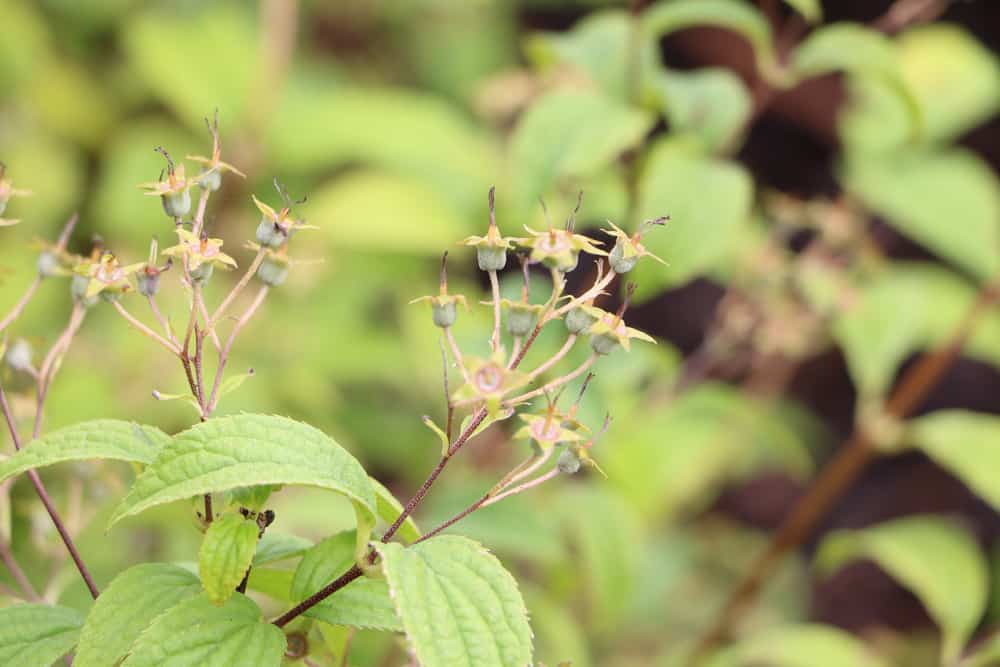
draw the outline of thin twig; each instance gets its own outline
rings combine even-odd
[[[45,358],[36,377],[36,403],[35,416],[32,434],[32,439],[39,438],[44,411],[44,406],[48,391],[60,364],[60,360],[66,353],[87,314],[87,307],[79,302],[75,302],[66,328],[54,344]]]
[[[502,319],[501,314],[500,289],[497,273],[495,270],[488,271],[490,280],[493,302],[493,308],[494,322],[493,331],[490,340],[491,349],[494,353],[499,349],[500,343],[500,331]]]
[[[207,416],[213,411],[219,398],[218,393],[221,383],[224,369],[234,342],[237,336],[257,311],[269,292],[269,286],[263,285],[248,308],[237,322],[219,356],[219,361],[210,395],[206,405]]]
[[[40,602],[43,600],[36,591],[22,569],[17,562],[8,544],[4,542],[0,542],[0,558],[8,570],[20,589],[25,599],[34,602]]]
[[[206,320],[208,329],[213,330],[216,325],[234,299],[239,295],[246,286],[250,280],[256,273],[265,256],[266,252],[264,248],[259,249],[247,270],[233,288],[216,309],[211,318]]]
[[[181,350],[172,343],[137,319],[123,307],[119,301],[112,301],[112,304],[115,309],[131,326],[149,338],[153,340],[175,355],[180,355]]]

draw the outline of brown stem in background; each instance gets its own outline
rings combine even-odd
[[[811,534],[820,520],[875,457],[877,450],[867,434],[859,428],[842,446],[791,513],[781,524],[765,550],[752,564],[748,572],[729,597],[707,632],[698,643],[692,655],[692,663],[696,663],[728,638],[733,627],[756,600],[761,590],[785,555],[803,543]],[[960,322],[946,343],[926,354],[906,372],[887,402],[886,414],[898,419],[905,418],[917,408],[957,358],[981,316],[1000,299],[1000,281],[995,281],[981,290],[976,301]]]
[[[33,602],[41,602],[42,600],[17,562],[8,544],[0,541],[0,559],[5,565],[26,599]]]

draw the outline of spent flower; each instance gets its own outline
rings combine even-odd
[[[205,123],[213,139],[213,146],[211,158],[189,154],[186,158],[202,165],[202,171],[194,180],[199,186],[216,192],[221,186],[221,175],[225,172],[231,172],[245,179],[245,174],[231,164],[221,160],[221,147],[218,118],[217,108],[212,123],[205,117]]]
[[[615,238],[616,242],[609,255],[609,262],[616,273],[623,274],[632,270],[639,259],[643,257],[648,257],[662,264],[666,265],[665,261],[647,250],[640,239],[654,227],[663,225],[669,220],[669,216],[662,216],[642,223],[636,233],[630,236],[623,230],[609,220],[606,222],[611,226],[611,230],[605,229],[601,230],[606,234]]]
[[[462,245],[475,247],[477,251],[477,262],[481,271],[499,271],[505,268],[507,258],[506,254],[509,249],[513,248],[517,239],[510,237],[502,237],[498,229],[495,218],[495,188],[491,187],[488,194],[489,208],[489,227],[485,236],[470,236],[461,242]]]
[[[166,181],[162,177],[158,181],[142,183],[138,187],[143,188],[147,196],[160,196],[165,214],[176,219],[188,214],[191,208],[190,187],[196,182],[185,177],[185,171],[183,163],[175,166],[168,152],[162,147],[156,147],[155,151],[163,155],[167,162]]]
[[[461,303],[464,307],[468,308],[465,296],[448,294],[446,263],[448,253],[446,251],[442,256],[439,287],[439,293],[435,295],[424,296],[413,299],[408,303],[430,302],[432,310],[432,318],[435,326],[446,329],[454,324],[457,318],[457,303]]]
[[[302,229],[316,229],[315,225],[307,225],[304,220],[295,219],[291,214],[291,209],[293,205],[304,203],[306,198],[292,202],[286,190],[275,177],[273,182],[276,189],[283,200],[284,206],[277,211],[252,195],[252,199],[262,215],[256,231],[256,240],[263,246],[277,248],[285,244],[293,233]]]
[[[182,228],[176,228],[180,243],[162,251],[162,254],[186,260],[189,271],[193,274],[204,266],[218,266],[224,269],[236,268],[237,264],[233,258],[222,251],[223,239],[209,238],[205,235],[196,236],[191,232]]]
[[[577,265],[580,252],[606,257],[607,253],[598,247],[602,243],[574,232],[575,216],[580,206],[581,196],[564,229],[556,229],[549,220],[549,228],[544,231],[537,231],[525,226],[531,237],[517,239],[518,246],[530,249],[530,261],[541,262],[546,266],[564,272],[572,271]]]

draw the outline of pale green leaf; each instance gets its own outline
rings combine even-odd
[[[937,463],[960,479],[976,493],[996,508],[1000,510],[1000,487],[997,483],[997,473],[1000,469],[1000,417],[996,416],[959,410],[934,412],[907,422],[907,439],[919,448]]]
[[[675,139],[656,143],[648,156],[639,181],[639,211],[644,220],[669,214],[670,220],[665,227],[651,230],[643,239],[643,245],[667,262],[668,267],[649,261],[640,261],[630,276],[638,285],[636,299],[648,299],[667,287],[679,285],[731,260],[738,249],[741,232],[749,222],[754,184],[745,169],[735,163],[706,156],[689,144]]]
[[[521,117],[511,139],[508,157],[508,166],[515,203],[514,212],[502,213],[516,220],[537,204],[538,198],[582,176],[592,175],[610,164],[626,150],[639,144],[653,123],[650,115],[629,108],[618,102],[595,91],[555,91],[537,100]]]
[[[314,544],[306,538],[280,533],[269,528],[258,542],[256,552],[253,559],[254,567],[281,561],[300,556]]]
[[[332,624],[392,631],[401,631],[402,627],[391,600],[386,582],[382,580],[360,577],[307,611],[306,615]],[[352,530],[332,536],[322,541],[305,553],[295,573],[290,590],[292,601],[299,602],[315,593],[347,571],[355,563],[354,554],[355,536]]]
[[[144,563],[128,569],[120,574],[103,590],[88,615],[82,630],[74,664],[78,667],[102,667],[116,664],[124,657],[135,640],[156,618],[182,601],[195,596],[201,591],[201,585],[196,575],[179,566],[165,563]]]
[[[214,604],[222,604],[232,595],[236,587],[241,581],[251,563],[256,549],[259,529],[255,521],[246,518],[238,514],[226,514],[215,518],[206,531],[199,553],[199,574],[208,598]]]
[[[797,12],[809,23],[818,23],[822,21],[823,15],[822,6],[820,0],[784,0],[786,4],[793,8]]]
[[[263,621],[260,610],[254,602],[242,594],[236,593],[222,606],[217,606],[202,595],[181,602],[155,619],[135,642],[123,667],[227,667],[234,665],[252,665],[256,667],[279,667],[286,648],[284,633],[274,625]]]
[[[83,619],[75,609],[37,604],[17,604],[0,610],[0,664],[21,667],[48,667],[76,645]]]
[[[388,489],[372,477],[371,482],[376,497],[377,513],[380,519],[391,525],[397,519],[404,509],[402,504],[398,500]],[[402,523],[396,534],[399,538],[408,543],[413,542],[421,536],[421,532],[411,514]]]
[[[974,651],[958,664],[958,667],[996,667],[1000,662],[1000,636],[994,633],[981,644],[976,644]]]
[[[262,593],[277,600],[288,603],[292,602],[290,591],[291,584],[294,574],[291,570],[257,567],[252,567],[248,581],[248,589]]]
[[[775,71],[775,58],[770,25],[766,17],[750,4],[736,0],[662,0],[646,10],[643,16],[644,29],[655,39],[676,31],[692,27],[705,26],[721,27],[733,30],[748,40],[756,55],[759,67],[767,76]]]
[[[0,463],[0,482],[28,470],[48,466],[61,462],[106,459],[143,463],[151,462],[163,446],[170,442],[170,437],[155,427],[135,424],[131,422],[104,419],[85,422],[55,431],[29,443],[14,455]]]
[[[716,655],[707,663],[706,667],[743,667],[747,665],[766,665],[772,667],[883,667],[887,664],[869,651],[863,642],[846,632],[834,627],[816,624],[806,624],[776,628],[758,632],[739,642],[735,646]]]
[[[971,152],[959,148],[940,152],[912,150],[876,159],[851,159],[844,168],[845,187],[907,236],[982,280],[990,280],[1000,269],[1000,253],[995,252],[1000,243],[1000,184],[988,165]],[[960,221],[961,227],[942,223],[947,220]]]
[[[915,516],[889,521],[866,529],[838,531],[831,534],[823,542],[816,557],[817,568],[828,573],[849,561],[861,558],[873,560],[919,598],[943,634],[942,657],[945,663],[955,659],[979,621],[986,607],[988,586],[987,564],[974,539],[964,530],[948,520],[931,516]]]
[[[227,490],[246,485],[280,484],[316,486],[341,493],[352,501],[359,523],[372,521],[375,514],[375,496],[368,477],[360,463],[330,437],[308,425],[278,416],[244,414],[211,419],[178,434],[137,479],[129,493],[110,518],[109,525],[155,506],[207,493]]]
[[[704,68],[691,71],[679,71],[665,70],[661,72],[656,84],[656,97],[666,116],[671,132],[691,134],[699,139],[709,152],[723,151],[731,146],[746,124],[752,109],[752,100],[749,92],[739,76],[724,68]]]
[[[515,581],[494,556],[477,543],[465,538],[445,535],[436,537],[408,548],[396,543],[377,545],[390,589],[405,631],[416,657],[424,667],[481,667],[500,666],[521,667],[532,663],[531,632],[524,603]]]

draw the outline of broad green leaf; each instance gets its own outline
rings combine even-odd
[[[300,556],[314,544],[305,538],[282,533],[269,529],[258,542],[256,552],[253,559],[254,567],[284,560]]]
[[[692,134],[702,142],[708,152],[722,151],[730,147],[748,120],[752,106],[750,94],[740,78],[727,69],[719,68],[706,68],[690,71],[663,70],[657,80],[656,94],[672,132]]]
[[[759,632],[718,654],[707,663],[706,667],[742,667],[746,665],[766,665],[772,667],[882,667],[887,664],[870,652],[863,642],[846,632],[834,627],[816,624],[805,624],[794,626],[786,626]]]
[[[943,634],[942,657],[944,664],[956,659],[986,608],[988,584],[987,564],[974,539],[964,530],[948,520],[931,516],[915,516],[894,520],[865,529],[834,532],[823,541],[816,557],[816,565],[822,572],[829,572],[852,560],[864,558],[873,560],[919,598]]]
[[[265,510],[265,506],[273,493],[281,489],[280,485],[255,485],[251,486],[239,487],[233,490],[230,494],[228,505],[238,508],[244,508],[255,511]]]
[[[766,17],[750,4],[736,0],[662,0],[648,8],[643,15],[644,29],[655,39],[676,31],[692,27],[705,26],[721,27],[735,31],[748,40],[756,55],[759,67],[765,75],[773,75],[775,68],[775,58],[770,25]]]
[[[151,462],[163,446],[170,442],[170,437],[155,427],[135,424],[131,422],[104,419],[86,422],[55,431],[29,443],[14,455],[0,463],[0,482],[28,470],[68,461],[107,459],[143,463]]]
[[[48,667],[76,645],[83,619],[75,609],[37,604],[17,604],[0,610],[0,664],[22,667]]]
[[[522,667],[532,662],[531,632],[524,603],[515,581],[494,556],[477,543],[465,538],[445,535],[436,537],[408,548],[396,543],[377,545],[391,593],[408,639],[417,659],[425,667],[480,667],[501,666]]]
[[[525,43],[526,56],[537,66],[545,69],[557,66],[569,66],[593,81],[602,92],[620,101],[628,101],[631,96],[629,74],[633,66],[638,68],[639,73],[647,75],[655,70],[658,64],[658,57],[653,42],[646,33],[634,33],[635,27],[629,13],[620,8],[591,12],[578,22],[569,31],[540,33],[530,36]],[[632,44],[635,39],[640,40],[637,62],[633,63]]]
[[[548,94],[536,101],[521,117],[511,139],[507,164],[516,205],[509,218],[517,220],[536,205],[538,198],[580,177],[594,174],[610,164],[626,150],[639,144],[653,123],[648,114],[631,109],[594,91],[557,91]]]
[[[957,667],[995,667],[1000,661],[1000,635],[994,634],[987,638],[983,644],[976,645],[974,651],[959,663]]]
[[[308,611],[306,615],[332,624],[392,631],[401,631],[402,627],[389,595],[388,587],[385,581],[361,576]],[[355,563],[354,554],[355,536],[352,530],[332,536],[322,541],[305,553],[295,573],[290,590],[292,601],[299,602],[320,590],[348,570]]]
[[[248,580],[248,589],[257,591],[282,602],[291,603],[290,587],[294,574],[291,570],[258,567],[254,566]]]
[[[896,262],[864,285],[856,304],[834,323],[834,335],[844,351],[852,378],[861,393],[867,396],[877,396],[886,392],[901,362],[915,351],[944,343],[952,334],[977,297],[974,287],[938,265]],[[1000,364],[1000,313],[985,313],[965,349],[965,354],[989,363]],[[892,317],[884,316],[891,311]]]
[[[286,641],[281,629],[262,620],[260,610],[254,602],[242,594],[236,593],[222,606],[217,606],[202,595],[183,601],[158,617],[136,641],[121,667],[187,667],[191,665],[202,667],[228,667],[232,665],[252,665],[256,667],[279,667],[286,648]]]
[[[634,281],[638,284],[637,300],[648,299],[667,287],[682,284],[732,259],[739,246],[741,231],[749,222],[753,191],[752,181],[745,169],[735,163],[706,156],[689,143],[668,140],[656,144],[648,155],[639,181],[639,212],[644,219],[667,215],[671,218],[665,227],[653,230],[643,238],[643,245],[668,263],[666,267],[651,261],[640,261],[634,270]]]
[[[238,514],[227,514],[215,518],[206,531],[199,553],[199,573],[208,599],[215,604],[222,604],[231,596],[242,579],[251,563],[256,549],[259,529],[255,521],[246,518]]]
[[[74,663],[78,667],[100,667],[117,664],[126,654],[135,640],[156,618],[182,601],[198,595],[201,590],[201,584],[196,575],[179,566],[165,563],[145,563],[130,568],[117,576],[101,593],[88,615],[82,629]]]
[[[786,4],[793,8],[797,12],[809,23],[813,24],[821,22],[823,17],[822,6],[820,0],[784,0]]]
[[[372,477],[371,482],[376,497],[377,513],[380,519],[391,525],[403,511],[404,507],[388,489]],[[411,514],[402,523],[396,534],[399,538],[408,543],[412,542],[419,538],[422,534]]]
[[[109,521],[109,527],[122,519],[155,506],[207,493],[227,490],[242,486],[264,484],[296,484],[321,487],[343,494],[351,500],[360,519],[369,520],[375,516],[375,496],[367,474],[358,462],[329,436],[308,425],[280,416],[245,414],[211,419],[176,435],[137,479],[130,492],[118,507]]]
[[[907,422],[907,439],[919,448],[937,463],[959,478],[976,493],[996,508],[1000,509],[1000,487],[997,483],[996,473],[1000,468],[1000,417],[996,416],[959,410],[934,412]]]
[[[895,49],[891,40],[880,32],[853,23],[836,23],[821,27],[811,34],[796,48],[791,57],[791,69],[800,78],[812,77],[839,71],[855,75],[874,77],[882,80],[898,95],[908,111],[913,136],[922,136],[923,124],[921,109],[915,96],[903,75]]]
[[[904,234],[983,281],[988,280],[1000,270],[1000,253],[995,252],[1000,243],[1000,183],[987,164],[967,150],[927,151],[914,149],[878,159],[854,159],[847,162],[844,171],[845,187]],[[942,224],[941,220],[961,220],[961,228]]]

